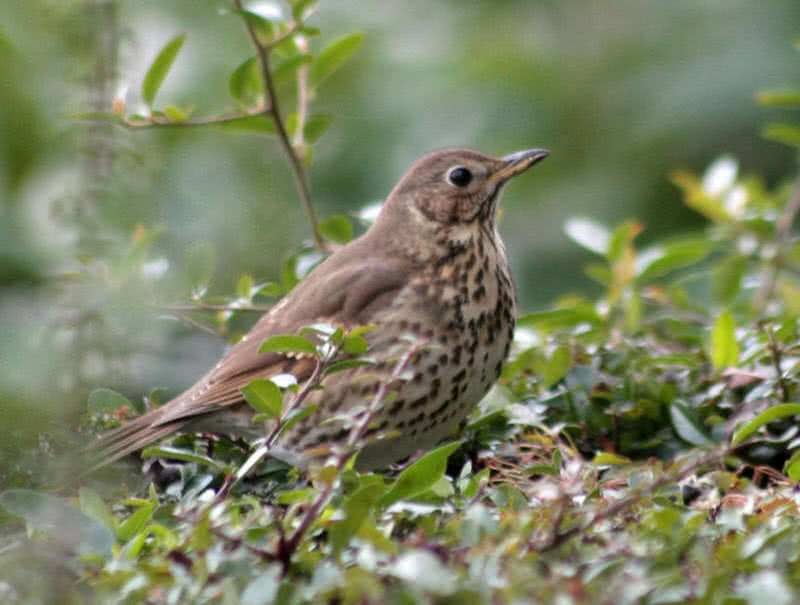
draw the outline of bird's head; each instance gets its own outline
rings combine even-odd
[[[469,149],[447,149],[426,155],[414,164],[401,179],[386,200],[382,215],[393,215],[411,213],[413,219],[423,223],[430,223],[432,228],[476,221],[493,223],[501,190],[508,181],[549,155],[549,151],[544,149],[530,149],[499,158],[495,158]]]

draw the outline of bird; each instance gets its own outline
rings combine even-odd
[[[272,335],[297,333],[302,327],[322,323],[347,329],[359,326],[375,327],[364,333],[369,363],[327,375],[308,395],[311,412],[279,436],[268,453],[302,469],[322,458],[322,454],[346,443],[352,427],[335,420],[351,412],[358,422],[378,393],[388,394],[372,413],[354,464],[359,471],[383,468],[433,446],[453,434],[497,380],[510,351],[517,314],[517,298],[505,247],[497,228],[498,205],[504,185],[550,154],[548,149],[533,148],[497,158],[470,149],[450,148],[424,155],[402,177],[385,200],[375,221],[361,236],[334,251],[259,319],[211,370],[177,397],[105,434],[90,446],[100,467],[177,432],[229,434],[250,439],[265,436],[265,424],[251,422],[256,411],[246,403],[242,390],[252,381],[292,373],[300,385],[309,380],[318,364],[314,356],[275,352],[259,353],[259,346]],[[400,359],[406,359],[402,374],[397,371]]]

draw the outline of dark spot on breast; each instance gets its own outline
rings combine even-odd
[[[463,369],[461,371],[456,374],[453,378],[453,382],[459,382],[463,381],[466,377],[466,371],[467,370]]]
[[[409,408],[412,409],[416,409],[420,407],[424,406],[428,399],[428,397],[427,396],[423,396],[419,398],[410,403]]]
[[[404,407],[406,402],[402,399],[398,399],[392,403],[391,407],[388,411],[388,414],[392,415],[396,414],[401,411]]]

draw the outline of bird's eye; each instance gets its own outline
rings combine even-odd
[[[458,187],[466,187],[471,181],[473,176],[470,170],[461,166],[457,166],[450,170],[447,176],[448,182]]]

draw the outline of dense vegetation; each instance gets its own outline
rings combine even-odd
[[[793,603],[800,594],[800,323],[800,241],[792,228],[800,206],[800,184],[792,174],[772,188],[756,175],[742,174],[734,157],[711,158],[703,175],[677,170],[670,175],[686,206],[706,219],[706,228],[640,246],[644,225],[633,219],[612,227],[576,215],[563,226],[571,241],[595,255],[584,271],[599,287],[591,294],[564,294],[547,310],[521,316],[512,355],[497,386],[475,412],[462,437],[390,472],[358,474],[344,453],[307,475],[263,457],[263,450],[219,436],[184,435],[143,452],[147,474],[129,460],[85,477],[54,472],[38,477],[36,467],[165,399],[160,389],[137,401],[105,387],[91,391],[79,435],[47,437],[3,476],[3,541],[0,547],[0,598],[3,602],[236,603],[529,603]],[[253,317],[293,287],[328,248],[349,240],[361,226],[340,215],[317,221],[307,182],[314,146],[331,121],[310,111],[319,88],[361,47],[362,34],[346,34],[312,53],[308,42],[320,32],[305,22],[316,3],[298,0],[282,22],[233,5],[256,53],[235,68],[227,83],[236,111],[196,117],[191,107],[156,103],[158,92],[183,44],[184,35],[173,38],[154,59],[140,88],[149,111],[137,116],[118,101],[111,112],[80,113],[75,119],[131,130],[218,127],[261,133],[283,150],[314,233],[314,242],[297,247],[284,261],[280,280],[262,284],[243,274],[230,296],[211,292],[215,253],[203,243],[185,253],[182,304],[159,309],[233,342]],[[77,294],[138,300],[143,291],[158,299],[159,260],[153,249],[161,230],[139,225],[112,259],[85,258],[74,276]],[[315,347],[298,334],[271,341],[272,350],[304,350],[317,356],[328,372],[338,369],[329,352],[341,348],[364,355],[359,334],[330,330],[325,345]],[[797,149],[800,132],[787,109],[800,107],[800,90],[762,91],[759,101],[786,113],[763,134]],[[297,419],[283,411],[300,392],[295,385],[253,384],[247,399],[265,418]]]

